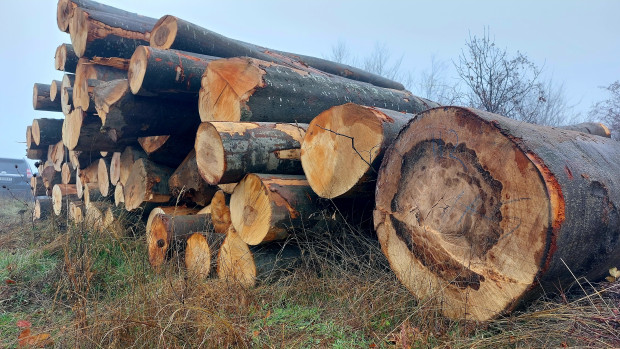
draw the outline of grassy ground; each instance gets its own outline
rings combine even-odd
[[[156,273],[148,265],[141,223],[130,224],[122,231],[97,233],[82,226],[72,226],[62,219],[31,224],[26,213],[23,222],[18,213],[24,206],[11,200],[4,200],[0,207],[0,347],[18,347],[19,321],[29,321],[31,334],[49,334],[54,347],[107,348],[222,348],[226,347],[291,348],[373,348],[566,347],[620,347],[620,282],[591,285],[584,281],[575,284],[569,293],[540,299],[523,311],[488,323],[469,323],[444,319],[432,303],[419,304],[395,278],[371,233],[348,230],[327,233],[319,238],[300,241],[304,250],[303,263],[297,268],[251,289],[223,283],[215,279],[201,280],[186,277],[177,258]]]

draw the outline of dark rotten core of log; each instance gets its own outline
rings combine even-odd
[[[300,146],[308,125],[304,124],[294,125],[290,124],[266,123],[205,122],[197,129],[195,147],[199,173],[206,182],[213,185],[238,182],[248,173],[254,173],[303,174],[300,159]]]
[[[149,258],[149,262],[153,267],[157,267],[164,263],[169,251],[171,244],[176,240],[184,240],[196,232],[207,231],[211,229],[211,220],[210,215],[203,214],[183,215],[179,215],[157,214],[152,220],[150,228],[150,233],[147,237],[147,242]]]
[[[156,22],[156,20],[152,18],[135,15],[131,16],[114,14],[93,10],[75,9],[69,25],[71,39],[75,52],[78,57],[91,57],[95,56],[104,57],[112,57],[129,58],[138,46],[148,44],[151,29]]]
[[[279,51],[275,51],[229,38],[173,16],[167,15],[159,19],[153,29],[150,41],[150,46],[161,49],[174,49],[226,58],[244,56],[290,66],[297,69],[312,70],[318,69],[325,72],[354,80],[363,81],[377,86],[399,90],[404,90],[404,86],[397,82],[348,65],[317,58]]]
[[[313,119],[304,138],[301,150],[301,160],[305,175],[314,192],[321,197],[328,198],[362,196],[370,196],[374,195],[376,180],[376,175],[386,149],[393,142],[401,128],[416,115],[384,109],[367,107],[350,103],[334,107],[323,112]]]
[[[170,191],[171,195],[180,201],[189,201],[202,206],[207,206],[218,189],[217,187],[207,184],[203,179],[198,172],[198,168],[196,160],[196,152],[192,150],[174,172],[170,177],[169,181]]]
[[[145,137],[138,138],[138,141],[143,149],[151,160],[171,167],[175,167],[179,166],[186,155],[194,148],[195,132],[191,134],[183,135],[165,135]]]
[[[201,121],[255,121],[308,123],[316,116],[328,108],[350,102],[370,106],[376,106],[392,110],[417,113],[439,104],[413,96],[410,92],[381,88],[365,83],[319,73],[297,70],[267,62],[244,57],[218,60],[210,62],[203,76],[199,102]]]
[[[131,90],[133,94],[144,96],[157,96],[182,99],[197,100],[201,84],[201,79],[209,61],[219,58],[174,50],[161,50],[146,46],[138,46],[131,58],[128,73],[128,78]]]
[[[168,180],[173,171],[171,168],[154,163],[146,159],[139,159],[132,166],[129,177],[124,187],[125,203],[125,208],[129,211],[139,208],[143,202],[162,203],[170,200],[170,196]]]
[[[42,118],[33,120],[32,127],[32,138],[37,145],[48,145],[57,143],[62,140],[62,131],[63,119]]]
[[[103,83],[94,90],[97,112],[102,121],[102,131],[106,131],[112,139],[119,139],[125,137],[140,137],[161,135],[167,133],[184,135],[194,133],[200,122],[197,105],[193,103],[133,95],[130,91],[128,81],[124,79]]]
[[[50,100],[50,85],[46,84],[39,83],[35,83],[33,87],[33,106],[34,110],[45,111],[62,112],[61,103],[59,99],[53,100],[55,101]]]
[[[76,72],[77,64],[79,59],[76,55],[72,45],[64,43],[58,46],[56,50],[55,56],[55,60],[54,64],[56,70],[74,73]]]
[[[374,222],[381,246],[398,278],[417,296],[423,299],[441,296],[443,313],[451,318],[485,320],[511,310],[524,299],[571,284],[575,276],[595,280],[606,274],[609,266],[620,264],[620,177],[620,144],[610,139],[549,127],[529,124],[473,109],[447,107],[434,109],[421,114],[404,128],[395,142],[386,153],[378,176]]]

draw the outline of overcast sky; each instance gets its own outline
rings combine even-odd
[[[163,0],[134,1],[108,0],[102,2],[130,11],[157,18],[167,14],[175,15],[227,36],[275,49],[320,57],[328,55],[332,46],[342,39],[352,51],[362,57],[369,54],[376,43],[384,43],[394,56],[403,56],[402,69],[416,75],[429,67],[432,55],[448,63],[457,58],[469,34],[481,35],[487,25],[497,44],[511,51],[521,51],[537,64],[544,65],[546,76],[552,76],[556,82],[563,83],[569,100],[581,103],[576,107],[585,113],[593,102],[606,98],[606,93],[597,87],[607,85],[620,78],[620,0],[599,1],[438,1],[292,1],[203,1]],[[0,58],[4,79],[3,92],[0,96],[2,111],[0,118],[0,157],[25,157],[25,130],[34,118],[63,116],[59,113],[38,112],[32,109],[32,87],[35,82],[46,83],[62,78],[62,73],[54,70],[53,61],[55,50],[59,44],[70,41],[69,35],[56,29],[56,0],[2,1],[0,28],[4,43]],[[453,78],[453,71],[448,71],[448,78]]]

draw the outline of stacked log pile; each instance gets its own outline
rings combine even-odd
[[[31,182],[35,195],[51,195],[52,200],[38,199],[38,220],[51,213],[68,216],[75,222],[89,222],[102,231],[109,230],[119,207],[145,218],[148,260],[157,269],[176,251],[183,250],[187,271],[199,277],[216,276],[250,286],[294,265],[303,252],[289,240],[297,230],[323,226],[326,217],[319,212],[332,203],[327,199],[376,196],[375,225],[382,248],[398,277],[415,295],[427,298],[440,291],[450,309],[444,310],[447,316],[487,319],[513,308],[521,300],[565,276],[557,260],[569,260],[573,269],[594,277],[618,255],[620,183],[608,173],[618,173],[619,146],[608,138],[577,132],[594,133],[609,137],[609,130],[598,124],[574,125],[571,130],[521,124],[519,129],[501,117],[467,109],[439,108],[439,104],[414,96],[398,83],[346,65],[312,57],[267,49],[225,37],[173,16],[153,19],[88,0],[58,0],[57,26],[70,35],[71,42],[59,45],[53,66],[64,73],[61,80],[33,86],[33,109],[59,112],[59,119],[35,119],[27,131],[28,158],[39,160],[39,175]],[[598,256],[567,258],[564,246],[577,238],[598,232]],[[585,213],[576,206],[587,203],[598,211]],[[579,157],[590,159],[588,163],[573,163]]]

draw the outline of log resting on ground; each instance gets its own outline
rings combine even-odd
[[[159,165],[147,159],[139,159],[133,164],[127,181],[124,187],[125,203],[125,208],[129,211],[137,209],[145,202],[159,203],[168,202],[171,198],[169,189],[168,180],[173,171],[171,168]]]

